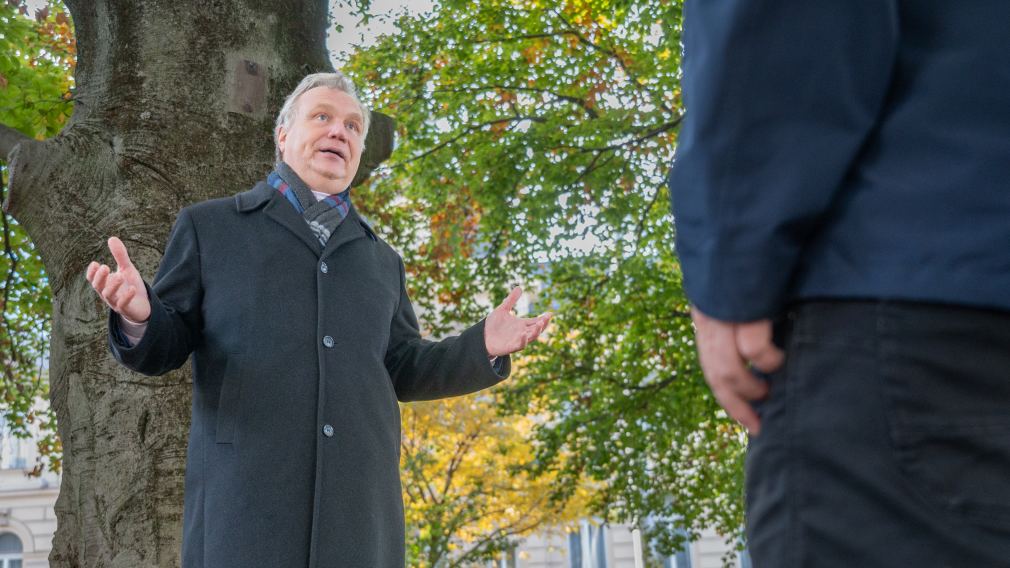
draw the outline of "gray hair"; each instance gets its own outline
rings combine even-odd
[[[358,105],[363,119],[362,130],[362,149],[364,149],[364,143],[370,124],[370,112],[361,102],[357,95],[356,89],[352,81],[343,74],[335,71],[311,74],[304,77],[293,91],[287,96],[277,117],[274,133],[275,147],[275,158],[279,163],[282,158],[277,139],[277,133],[279,128],[289,129],[294,118],[295,110],[298,100],[302,94],[316,87],[327,87],[337,89],[350,95]]]

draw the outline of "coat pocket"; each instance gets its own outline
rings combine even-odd
[[[219,400],[216,423],[216,443],[229,444],[233,442],[236,424],[238,420],[241,402],[242,379],[241,368],[237,357],[231,356],[226,363]]]

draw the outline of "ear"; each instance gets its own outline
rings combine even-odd
[[[275,134],[278,148],[282,156],[283,156],[286,141],[287,133],[283,126],[278,126],[276,129]]]

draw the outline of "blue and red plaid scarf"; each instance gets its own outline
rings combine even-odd
[[[274,171],[270,173],[267,179],[268,184],[277,190],[303,217],[312,231],[319,239],[321,247],[325,247],[330,236],[347,215],[350,209],[350,190],[318,200],[309,188],[285,162],[279,162]]]

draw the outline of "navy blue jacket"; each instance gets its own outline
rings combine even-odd
[[[822,0],[688,0],[685,7],[683,97],[687,109],[669,179],[681,262],[688,296],[702,312],[726,321],[746,321],[775,316],[791,300],[819,298],[902,299],[1010,309],[1010,3],[1005,0]]]

